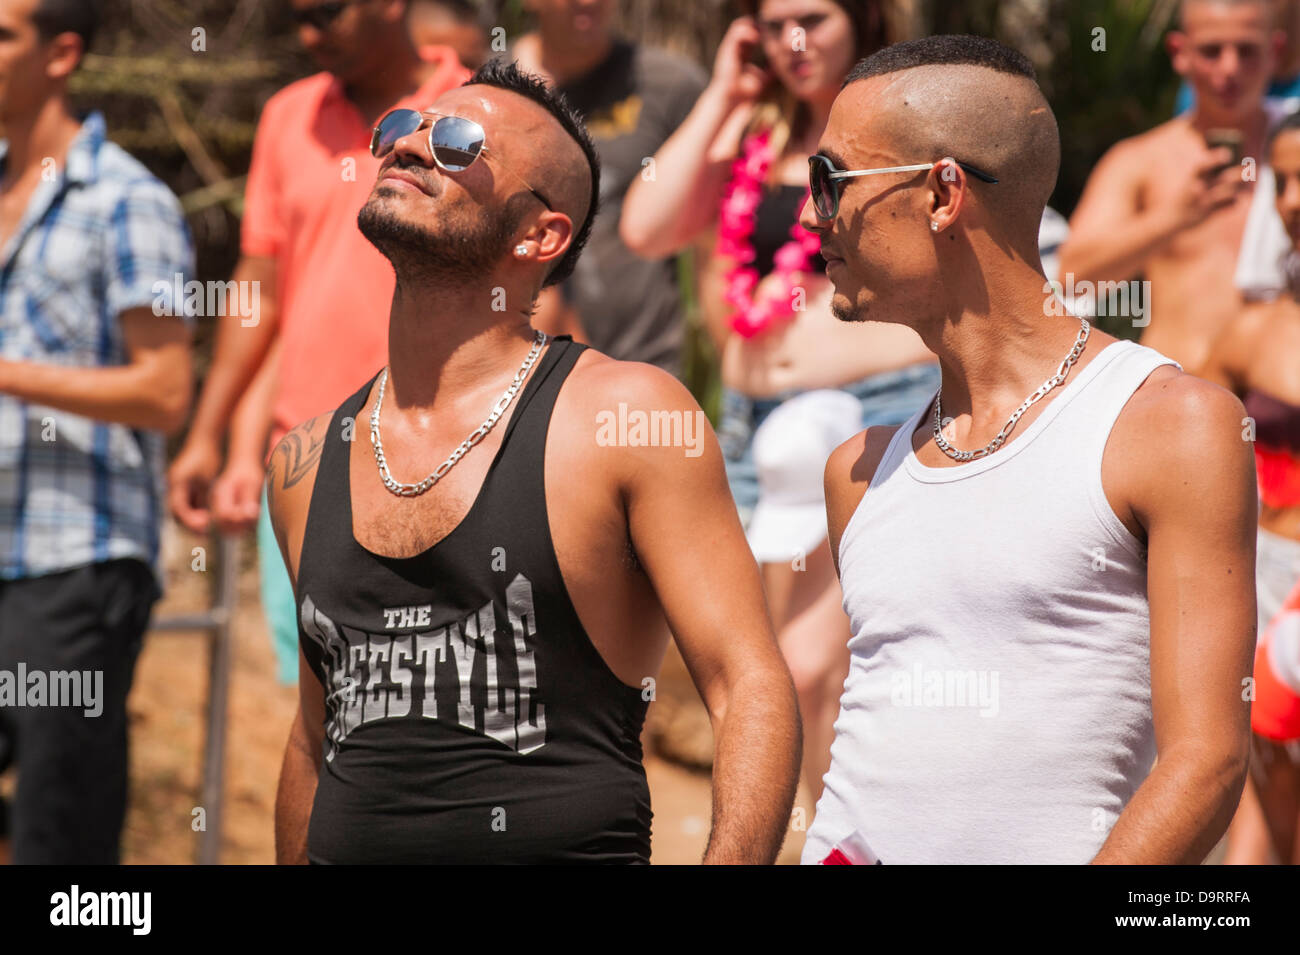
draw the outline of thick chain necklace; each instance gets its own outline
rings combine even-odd
[[[1082,353],[1090,332],[1090,326],[1086,318],[1081,318],[1081,329],[1071,351],[1061,363],[1056,373],[1045,381],[1034,393],[1030,395],[1012,415],[999,433],[984,448],[972,451],[960,451],[951,447],[942,434],[941,425],[942,418],[940,401],[941,389],[937,392],[935,402],[934,439],[939,448],[952,459],[963,462],[987,456],[1002,446],[1020,418],[1030,407],[1050,391],[1064,382],[1070,369]]]
[[[405,484],[394,480],[387,465],[380,434],[379,418],[388,374],[386,366],[380,377],[376,403],[370,418],[370,432],[376,460],[384,485],[396,496],[418,496],[434,486],[466,453],[489,433],[511,403],[547,340],[547,335],[539,330],[531,349],[508,389],[496,403],[487,419],[453,451],[449,458],[424,480],[414,484]]]

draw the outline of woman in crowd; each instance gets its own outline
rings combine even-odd
[[[797,394],[814,389],[842,389],[860,399],[864,426],[899,424],[931,397],[941,381],[937,360],[912,330],[895,324],[841,324],[829,313],[830,292],[817,237],[796,224],[808,191],[808,157],[816,152],[832,103],[852,65],[887,42],[880,3],[845,0],[751,0],[747,14],[730,24],[716,55],[711,81],[684,123],[654,156],[653,175],[643,175],[626,194],[620,231],[629,248],[647,257],[666,257],[692,244],[701,249],[700,296],[710,335],[721,357],[723,408],[719,431],[733,495],[746,524],[759,498],[759,485],[751,447],[755,430],[774,409]],[[822,542],[810,553],[791,552],[784,560],[763,563],[767,595],[782,647],[798,688],[805,729],[803,777],[816,800],[829,759],[832,727],[847,670],[849,629],[823,528]]]
[[[1294,358],[1300,351],[1300,277],[1292,266],[1289,290],[1273,301],[1247,306],[1216,342],[1201,376],[1229,388],[1242,399],[1249,417],[1243,423],[1243,439],[1254,441],[1260,502],[1257,559],[1258,634],[1262,636],[1300,580],[1300,365]],[[1253,737],[1252,768],[1239,809],[1230,828],[1227,862],[1253,864],[1296,861],[1295,839],[1300,811],[1300,747],[1259,733],[1258,723]],[[1267,150],[1276,185],[1276,207],[1291,241],[1293,267],[1300,238],[1300,114],[1293,114],[1278,125]]]

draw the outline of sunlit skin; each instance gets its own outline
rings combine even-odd
[[[1167,44],[1175,70],[1185,78],[1196,94],[1197,110],[1205,118],[1233,128],[1249,120],[1268,85],[1285,43],[1285,35],[1273,28],[1268,9],[1257,6],[1233,6],[1212,2],[1194,2],[1185,5],[1182,16],[1182,29],[1170,33]]]
[[[557,395],[545,452],[546,526],[568,595],[595,650],[616,679],[633,688],[657,674],[670,637],[675,639],[715,724],[713,830],[706,862],[774,860],[790,815],[799,755],[798,714],[792,686],[767,620],[760,578],[729,497],[717,440],[707,428],[698,457],[685,457],[680,448],[602,447],[593,438],[597,412],[624,402],[636,407],[699,409],[683,385],[653,365],[619,362],[587,349]],[[395,479],[408,483],[431,471],[475,428],[518,370],[534,337],[528,316],[545,274],[566,251],[590,200],[591,182],[583,152],[545,109],[519,94],[481,85],[456,88],[439,97],[430,109],[479,121],[493,158],[480,158],[463,172],[447,173],[435,165],[425,128],[396,140],[366,207],[401,226],[439,223],[424,238],[455,243],[476,216],[498,217],[508,202],[524,210],[505,247],[473,275],[422,273],[418,247],[405,252],[385,244],[398,277],[389,317],[388,380],[382,420],[384,450]],[[361,546],[390,558],[416,554],[439,542],[466,517],[508,428],[518,404],[425,495],[397,499],[381,484],[371,449],[356,441],[348,450],[354,536]],[[301,669],[301,707],[286,754],[277,803],[277,855],[283,861],[304,861],[307,823],[319,766],[323,728],[323,691],[313,670]],[[296,582],[317,457],[302,480],[287,484],[278,452],[268,476],[271,516],[291,580]],[[282,444],[321,447],[331,418],[327,413],[297,427]],[[528,197],[521,178],[551,199],[555,213]],[[712,582],[706,599],[697,585],[706,577]],[[373,387],[365,402],[367,413],[377,400]]]
[[[168,504],[180,523],[195,532],[206,532],[213,519],[225,533],[239,534],[255,526],[260,512],[266,449],[278,387],[280,305],[276,295],[280,262],[276,257],[242,255],[230,280],[256,284],[261,290],[259,323],[249,329],[237,323],[219,323],[214,353],[184,444],[168,470]],[[434,76],[441,64],[421,60],[407,31],[405,0],[362,0],[344,7],[333,21],[321,28],[306,23],[297,30],[298,39],[320,67],[342,84],[344,94],[362,124],[374,123],[397,102],[411,95]],[[288,0],[289,8],[301,12],[321,5],[323,0]],[[339,228],[354,228],[354,222],[339,223]],[[222,438],[229,433],[223,456]]]
[[[809,155],[814,152],[839,87],[858,56],[872,51],[856,51],[852,19],[832,0],[763,0],[729,25],[715,56],[711,80],[688,117],[653,157],[661,173],[655,181],[634,180],[625,199],[619,233],[630,248],[646,258],[666,257],[698,242],[700,300],[707,328],[720,355],[720,375],[724,386],[749,398],[767,398],[790,391],[840,387],[876,375],[932,361],[934,357],[912,330],[900,325],[849,326],[836,320],[829,311],[830,284],[819,270],[796,277],[807,293],[803,308],[760,335],[748,339],[731,331],[725,293],[726,274],[735,263],[711,252],[718,239],[718,214],[733,163],[761,96],[793,97],[806,119],[792,134],[769,174],[772,185],[807,188]],[[765,591],[800,693],[806,734],[803,779],[814,800],[829,760],[831,729],[847,664],[847,620],[841,610],[829,546],[823,542],[797,572],[788,562],[763,564]],[[761,279],[756,295],[771,295],[777,276]],[[767,69],[754,62],[759,51]],[[792,123],[797,117],[793,110],[784,117]]]
[[[1249,389],[1255,388],[1276,398],[1300,406],[1300,367],[1293,358],[1300,353],[1300,304],[1294,294],[1285,294],[1272,301],[1245,306],[1216,341],[1209,358],[1200,371],[1201,376],[1227,387],[1243,397]],[[1275,204],[1279,216],[1294,246],[1300,243],[1300,131],[1290,130],[1279,134],[1273,143],[1269,158],[1277,189]],[[1300,508],[1276,508],[1262,504],[1258,523],[1265,531],[1300,541]]]
[[[333,21],[323,28],[306,22],[297,26],[298,40],[320,68],[335,74],[346,81],[358,76],[365,70],[376,65],[372,46],[367,43],[375,38],[373,0],[360,0],[345,7]],[[305,11],[324,4],[326,0],[289,0],[289,6],[296,11]]]
[[[4,0],[0,5],[0,130],[12,122],[13,118],[30,112],[45,99],[47,53],[31,20],[31,15],[38,5],[39,0]]]
[[[1276,199],[1276,208],[1293,246],[1300,245],[1300,131],[1290,130],[1281,134],[1275,139],[1270,156],[1270,165],[1274,176]]]
[[[1245,306],[1217,339],[1199,375],[1244,397],[1251,388],[1300,407],[1300,367],[1294,359],[1300,352],[1300,302],[1294,289],[1272,301]],[[1225,864],[1266,864],[1273,858],[1286,862],[1300,862],[1300,846],[1296,845],[1297,820],[1300,815],[1300,772],[1282,746],[1256,737],[1255,746],[1273,750],[1266,759],[1257,760],[1230,829]],[[1300,241],[1300,130],[1289,129],[1277,134],[1268,157],[1276,185],[1275,207],[1294,248]],[[1300,540],[1300,507],[1275,507],[1261,501],[1258,520],[1260,529],[1289,540]]]
[[[613,20],[615,9],[612,0],[526,0],[525,7],[536,19],[537,29],[519,37],[511,49],[521,68],[560,85],[578,81],[606,60],[612,50],[614,41]]]
[[[778,81],[798,99],[823,104],[830,103],[853,63],[854,55],[851,21],[841,8],[828,0],[769,0],[760,6],[757,22],[763,50],[770,68]]]
[[[539,28],[551,36],[566,35],[574,47],[588,45],[594,41],[602,41],[611,29],[615,8],[613,0],[525,0],[525,8],[537,18]]]
[[[1096,165],[1071,219],[1069,237],[1060,251],[1060,274],[1078,282],[1149,280],[1150,298],[1140,341],[1192,370],[1205,363],[1211,343],[1239,311],[1240,294],[1233,281],[1255,182],[1252,172],[1264,147],[1267,121],[1262,99],[1284,39],[1271,25],[1271,4],[1196,0],[1183,8],[1183,29],[1170,36],[1169,49],[1175,66],[1197,93],[1196,109],[1115,145]],[[1240,134],[1242,163],[1226,148],[1210,148],[1206,138],[1221,128]]]
[[[1159,760],[1125,808],[1093,862],[1100,863],[1196,863],[1217,843],[1237,803],[1245,774],[1249,712],[1240,699],[1240,679],[1249,672],[1254,618],[1255,473],[1250,448],[1240,440],[1241,401],[1223,389],[1164,364],[1138,385],[1109,434],[1100,463],[1103,494],[1117,518],[1147,547],[1152,719]],[[993,191],[944,161],[926,172],[864,178],[845,188],[836,220],[818,221],[806,203],[801,222],[820,232],[827,252],[843,261],[828,270],[842,316],[911,325],[939,357],[943,368],[943,411],[952,415],[950,442],[960,449],[983,448],[999,431],[1013,410],[1059,363],[1080,330],[1077,318],[1044,316],[1041,273],[1030,216],[1008,219],[998,215]],[[836,101],[819,149],[853,169],[942,160],[943,156],[903,155],[883,130],[913,94],[908,75],[924,69],[863,79],[847,87]],[[834,451],[826,467],[827,514],[833,554],[897,429],[873,426]],[[955,123],[970,122],[957,105],[1023,89],[993,70],[978,78],[952,66],[929,73],[934,83],[953,90]],[[908,438],[919,463],[935,469],[959,466],[937,446],[927,417]],[[1028,409],[1007,441],[1013,445],[1061,392],[1055,390]],[[1072,374],[1076,374],[1116,340],[1094,329]],[[1019,146],[1013,158],[1023,166],[1029,153]]]
[[[431,45],[441,45],[450,46],[464,65],[474,70],[488,57],[487,38],[483,29],[477,22],[461,20],[446,6],[432,0],[431,2],[415,3],[410,7],[409,24],[412,38],[418,48]]]

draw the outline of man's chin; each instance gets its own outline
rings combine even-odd
[[[831,298],[830,309],[832,316],[841,322],[854,323],[865,321],[864,310],[845,294],[836,288]]]
[[[357,216],[357,226],[363,236],[390,259],[393,253],[400,252],[404,247],[421,245],[431,241],[431,236],[416,223],[409,222],[399,214],[393,203],[388,201],[389,193],[395,194],[391,187],[379,186]]]
[[[833,303],[831,304],[831,313],[838,321],[846,323],[854,323],[862,321],[856,308],[849,306],[843,306]]]

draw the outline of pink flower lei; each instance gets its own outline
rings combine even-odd
[[[743,337],[751,338],[794,315],[793,294],[799,274],[810,271],[813,258],[820,252],[820,238],[795,222],[789,233],[792,238],[774,254],[775,290],[759,301],[754,294],[761,277],[752,265],[756,255],[750,239],[754,228],[757,209],[762,199],[762,184],[774,158],[770,143],[770,130],[747,136],[735,162],[720,211],[718,254],[728,256],[735,264],[726,275],[724,301],[736,310],[729,317],[732,328]]]

